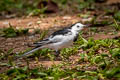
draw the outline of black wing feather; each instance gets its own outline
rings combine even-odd
[[[64,35],[70,32],[72,31],[70,31],[71,27],[68,27],[57,31],[53,33],[52,32],[52,36],[59,35]]]
[[[79,34],[77,34],[74,38],[73,42],[74,40],[74,42],[77,41]]]
[[[49,42],[48,43],[49,39],[47,38],[38,42],[32,43],[35,45],[33,46],[39,47],[43,45],[44,44],[48,44]]]

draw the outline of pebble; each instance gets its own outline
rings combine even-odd
[[[38,24],[42,23],[42,21],[37,21],[37,25]]]
[[[92,21],[92,20],[91,16],[90,18],[85,18],[81,20],[84,22],[88,22]]]
[[[34,28],[35,29],[39,28],[39,26],[37,25],[35,25]]]
[[[6,21],[2,23],[4,24],[2,25],[9,25],[10,22]]]
[[[30,22],[26,25],[30,26],[34,23],[32,22]]]
[[[34,29],[29,29],[29,33],[33,33],[34,31]]]
[[[72,18],[69,16],[64,16],[63,19],[68,20]]]

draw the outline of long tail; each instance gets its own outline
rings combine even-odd
[[[20,56],[20,57],[24,57],[31,54],[32,53],[42,48],[43,47],[36,47],[38,48],[33,48],[33,49],[27,52]]]
[[[33,46],[37,48],[34,48],[31,50],[27,52],[20,56],[21,57],[23,57],[32,53],[36,51],[37,50],[44,48],[43,44],[44,45],[47,44],[49,42],[48,39],[44,39],[46,40],[43,40],[40,42],[33,43],[35,44]]]

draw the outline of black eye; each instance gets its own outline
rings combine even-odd
[[[77,29],[78,28],[81,26],[77,25]]]

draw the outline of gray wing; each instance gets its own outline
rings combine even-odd
[[[39,47],[43,45],[53,43],[60,42],[64,37],[72,34],[71,29],[70,31],[70,27],[68,27],[57,31],[53,33],[52,33],[50,37],[35,43],[33,44],[37,47]]]
[[[38,42],[35,42],[33,45],[33,46],[38,47],[42,46],[43,45],[48,44],[50,42],[49,38],[47,38]]]
[[[52,37],[54,36],[50,36],[50,37],[40,41],[35,43],[34,44],[35,47],[41,47],[41,46],[53,43],[61,42],[63,39],[63,35],[55,35],[57,36]]]

